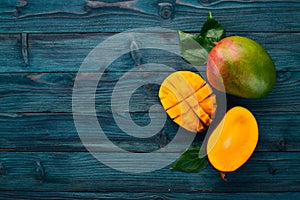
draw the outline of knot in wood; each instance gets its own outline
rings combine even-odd
[[[83,5],[83,10],[87,12],[91,11],[92,9],[89,5],[85,5],[84,7]]]
[[[209,1],[211,0],[199,0],[200,5],[201,4],[205,4],[204,5],[206,4],[213,3]]]
[[[168,2],[163,2],[165,3],[161,3],[157,4],[159,5],[159,14],[161,18],[165,20],[168,19],[172,18],[173,17],[174,9],[173,4]]]
[[[36,178],[36,179],[40,181],[41,182],[43,182],[45,179],[45,173],[44,168],[40,161],[36,161],[35,165],[36,164],[35,168]]]
[[[130,45],[130,55],[136,66],[140,67],[142,62],[142,54],[139,48],[138,43],[134,40],[133,39]]]
[[[277,169],[273,168],[271,164],[268,165],[268,170],[269,174],[274,175],[276,174]]]
[[[282,151],[286,151],[286,143],[284,138],[281,138],[278,143],[279,150]]]

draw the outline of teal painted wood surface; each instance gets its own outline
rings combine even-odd
[[[28,113],[23,115],[19,114],[3,116],[0,117],[0,124],[2,128],[0,141],[2,148],[12,148],[16,151],[35,152],[80,151],[86,151],[79,138],[74,125],[72,114],[63,113],[53,114],[44,114]],[[298,113],[274,112],[254,112],[259,124],[260,130],[260,139],[256,151],[299,151],[299,147],[300,137],[298,132],[300,116]],[[131,151],[146,151],[154,150],[168,143],[172,138],[178,127],[170,122],[164,127],[164,134],[160,134],[148,140],[137,140],[130,138],[121,130],[117,127],[112,118],[112,115],[108,113],[99,113],[98,115],[105,125],[101,125],[106,129],[106,135],[119,146]],[[135,114],[136,118],[136,123],[141,124],[145,124],[149,123],[149,118],[147,115]],[[138,135],[138,131],[134,130],[131,132]],[[34,146],[32,144],[34,140]]]
[[[296,20],[300,18],[299,14],[300,4],[298,0],[278,1],[255,1],[243,2],[239,1],[217,0],[210,1],[202,0],[181,0],[177,1],[173,0],[164,1],[148,0],[119,1],[115,0],[105,1],[99,1],[83,0],[71,2],[67,2],[58,0],[51,1],[51,3],[40,0],[5,0],[0,7],[0,31],[6,33],[35,32],[119,32],[133,28],[149,26],[162,26],[175,29],[181,29],[191,31],[199,31],[199,27],[194,24],[201,24],[206,18],[208,11],[213,11],[216,17],[220,19],[228,31],[270,32],[274,31],[281,32],[300,32],[300,26]]]
[[[146,0],[94,0],[65,1],[17,0],[3,0],[0,5],[0,199],[199,199],[300,199],[300,168],[300,95],[300,26],[298,22],[300,15],[300,2],[296,0],[233,1],[221,0],[170,0],[166,1]],[[228,174],[228,181],[224,182],[210,165],[198,174],[190,174],[168,170],[169,166],[156,171],[140,174],[130,174],[112,169],[99,162],[88,152],[78,136],[72,114],[72,93],[75,78],[82,62],[91,50],[106,39],[120,32],[131,29],[157,26],[171,29],[198,32],[210,10],[225,28],[228,35],[242,35],[256,40],[266,48],[275,62],[277,73],[277,81],[274,90],[265,98],[253,100],[227,96],[227,106],[241,105],[250,109],[256,117],[259,125],[260,133],[259,143],[253,155],[247,163],[236,172]],[[110,106],[111,92],[121,76],[129,70],[134,70],[134,78],[126,82],[121,91],[125,91],[133,85],[135,81],[149,73],[158,73],[162,76],[167,76],[171,71],[158,71],[140,72],[135,59],[130,52],[116,59],[104,73],[95,95],[97,116],[109,139],[122,148],[132,152],[148,152],[159,149],[171,141],[178,128],[169,118],[159,134],[143,140],[127,136],[116,124],[112,115]],[[139,125],[147,125],[150,120],[148,111],[151,105],[159,103],[157,96],[158,85],[153,84],[139,88],[131,98],[129,110],[123,107],[122,99],[116,102],[118,106],[114,113],[126,119],[125,113],[130,111],[132,119]],[[142,64],[157,61],[178,70],[196,70],[184,62],[180,57],[157,49],[139,51]],[[176,33],[167,33],[162,36],[169,40],[172,47],[179,49]],[[113,151],[98,152],[112,159],[116,156]],[[84,88],[80,101],[84,106],[87,102]],[[198,135],[193,144],[200,144],[204,136]],[[157,111],[152,114],[155,119],[163,120]],[[85,76],[89,77],[94,72],[88,72]],[[126,161],[119,164],[127,165]],[[169,154],[179,153],[175,151]]]
[[[2,192],[0,195],[1,198],[4,198],[9,200],[17,198],[28,198],[36,200],[47,198],[55,198],[59,196],[60,199],[69,199],[73,200],[82,199],[106,199],[115,200],[124,199],[128,200],[135,199],[143,200],[156,199],[154,200],[169,199],[173,200],[180,199],[185,199],[189,200],[200,199],[205,199],[209,200],[216,199],[222,199],[226,200],[237,199],[247,200],[268,199],[280,200],[284,199],[288,197],[292,199],[296,199],[300,196],[297,192],[275,193],[222,193],[202,192],[198,191],[191,193],[142,193],[122,193],[118,192],[112,193],[104,193],[96,192],[98,193],[88,192],[34,192]]]
[[[114,34],[110,33],[83,33],[79,34],[75,33],[61,34],[27,34],[26,40],[23,42],[21,34],[0,34],[0,49],[3,54],[0,58],[0,72],[77,72],[81,64],[90,51],[100,43]],[[299,71],[300,52],[298,48],[300,44],[300,36],[299,32],[285,33],[270,33],[235,31],[237,32],[228,32],[228,35],[242,35],[253,39],[257,41],[267,49],[275,63],[278,71]],[[148,62],[152,59],[157,59],[175,68],[181,69],[186,64],[182,64],[181,59],[174,55],[170,54],[163,55],[162,51],[148,51],[143,54],[144,62]],[[133,67],[134,63],[128,54],[114,62],[114,66],[123,66],[118,68],[111,67],[111,70],[118,71],[125,71]],[[175,48],[179,48],[176,34],[172,33],[165,36],[171,40]],[[27,57],[28,62],[26,65],[22,54],[22,47],[27,49],[28,52]],[[203,22],[195,26],[200,27]],[[23,43],[28,43],[24,47]],[[121,41],[114,41],[117,43]]]
[[[61,113],[68,113],[72,112],[72,94],[74,81],[76,73],[6,73],[0,75],[1,80],[0,87],[0,91],[2,95],[0,102],[2,106],[1,112],[6,113],[38,113],[42,112]],[[283,111],[300,112],[299,92],[300,86],[299,80],[300,76],[300,72],[277,72],[277,82],[273,91],[263,99],[249,100],[232,97],[228,97],[228,103],[233,104],[241,104],[255,111],[265,112],[266,111]],[[98,86],[95,96],[97,102],[96,109],[99,112],[107,112],[111,110],[111,94],[114,87],[118,80],[124,73],[120,72],[109,73],[102,75],[106,77]],[[158,89],[158,85],[150,85],[150,86],[142,88],[132,96],[132,100],[135,104],[129,107],[131,112],[147,112],[151,105],[159,103],[157,95]],[[126,82],[120,90],[126,93],[127,89],[133,86],[136,80],[134,79]],[[82,97],[78,100],[84,104],[86,103],[86,96],[90,88],[86,88],[82,90]],[[121,112],[130,110],[124,108],[122,99],[115,104],[118,104],[116,111]],[[138,79],[143,78],[143,72],[133,72],[132,75]],[[159,72],[161,76],[166,76],[172,72]],[[92,84],[92,80],[87,80],[85,84]],[[124,98],[128,95],[124,93]],[[18,102],[21,98],[23,100]]]
[[[72,153],[60,152],[55,153],[17,152],[7,152],[0,155],[2,162],[2,168],[7,170],[2,175],[0,185],[2,190],[23,191],[60,191],[119,192],[185,192],[189,193],[198,191],[223,192],[298,192],[300,188],[299,181],[299,167],[300,161],[298,152],[260,152],[254,153],[250,160],[241,168],[237,172],[229,173],[227,183],[220,178],[219,172],[215,171],[212,167],[208,167],[199,173],[195,173],[187,174],[183,172],[173,171],[166,168],[152,172],[140,174],[130,174],[112,169],[100,163],[89,152],[76,152]],[[114,153],[98,152],[104,156],[113,157]],[[139,167],[128,165],[128,162],[120,162],[120,165],[125,165],[129,167]],[[148,160],[149,164],[151,164],[152,160]]]

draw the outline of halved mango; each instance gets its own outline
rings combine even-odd
[[[173,73],[166,78],[161,85],[159,92],[159,97],[162,104],[164,108],[169,116],[173,121],[187,130],[193,132],[200,132],[204,130],[209,126],[216,111],[217,104],[216,103],[216,97],[213,93],[211,88],[201,76],[195,73],[188,71],[178,71]]]
[[[226,113],[224,117],[221,121],[213,131],[210,136],[207,143],[207,152],[208,158],[210,162],[214,168],[221,172],[231,172],[236,170],[244,164],[250,157],[254,151],[256,147],[258,140],[258,126],[255,118],[251,112],[247,109],[241,106],[237,106],[232,108]]]

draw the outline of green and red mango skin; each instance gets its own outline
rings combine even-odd
[[[209,53],[207,65],[207,77],[210,84],[218,90],[224,91],[224,86],[226,93],[245,98],[261,98],[268,94],[274,87],[276,79],[276,72],[274,64],[271,58],[264,48],[256,42],[248,38],[239,36],[232,36],[223,39],[219,42],[216,45]]]

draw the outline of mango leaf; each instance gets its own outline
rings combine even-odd
[[[225,31],[221,24],[216,20],[213,17],[211,12],[209,12],[208,17],[201,30],[197,40],[209,53],[214,46],[214,42],[218,42],[219,41],[225,37]]]
[[[194,173],[198,172],[205,168],[208,164],[208,162],[207,157],[199,158],[199,155],[200,147],[195,147],[191,146],[182,154],[170,168],[171,170],[175,170],[180,171]]]
[[[209,11],[209,15],[200,32],[200,34],[192,34],[186,33],[180,30],[178,31],[180,42],[180,48],[182,57],[189,63],[196,66],[203,65],[206,63],[208,54],[214,46],[214,42],[218,42],[219,41],[223,38],[225,37],[225,31],[224,29],[218,21],[214,19],[211,13]]]
[[[208,52],[198,43],[197,39],[198,36],[193,34],[185,33],[179,30],[178,32],[180,40],[181,45],[180,43],[181,56],[189,63],[195,66],[200,66],[205,64],[207,60],[208,54]]]

